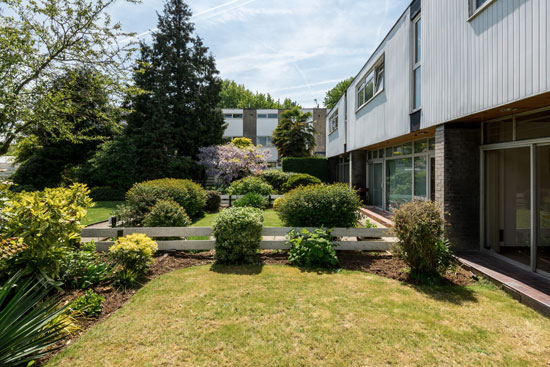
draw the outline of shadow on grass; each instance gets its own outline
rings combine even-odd
[[[478,302],[474,291],[464,286],[452,285],[413,285],[410,286],[417,291],[420,292],[437,301],[450,303],[458,305],[465,303]]]
[[[211,265],[210,271],[222,274],[250,275],[255,275],[261,273],[263,268],[263,264],[241,265],[224,265],[215,263]]]
[[[343,269],[339,267],[333,268],[326,268],[316,267],[300,266],[290,265],[290,266],[298,268],[301,272],[314,273],[319,274],[317,275],[330,274],[334,274],[338,273]]]

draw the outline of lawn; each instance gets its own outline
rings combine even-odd
[[[275,211],[272,209],[268,209],[263,211],[264,219],[264,227],[282,227],[283,225]],[[207,214],[202,218],[196,221],[192,225],[192,227],[211,227],[214,221],[218,214],[219,213],[213,213],[211,214]]]
[[[550,349],[550,320],[522,305],[491,285],[420,287],[365,273],[346,271],[335,273],[310,272],[287,266],[266,265],[245,267],[202,266],[179,270],[156,278],[136,293],[129,303],[105,321],[93,327],[82,337],[52,359],[46,366],[102,366],[381,366],[432,366],[445,365],[468,366],[547,366]]]
[[[112,215],[117,206],[123,203],[122,201],[100,201],[95,203],[94,207],[90,208],[87,213],[87,216],[83,222],[84,225],[87,225],[101,221],[106,220]]]

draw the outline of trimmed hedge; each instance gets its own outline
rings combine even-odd
[[[283,172],[279,170],[266,170],[261,173],[261,179],[272,186],[276,192],[280,193],[284,184],[286,183],[292,174],[293,173],[287,172]]]
[[[268,200],[262,195],[255,193],[248,193],[241,198],[236,200],[233,204],[234,207],[251,207],[261,209],[266,209],[268,205]]]
[[[104,186],[102,187],[95,187],[90,190],[89,196],[95,201],[125,201],[125,190],[112,188],[113,187]]]
[[[212,227],[215,238],[215,258],[218,263],[225,264],[248,264],[256,262],[257,256],[257,251],[259,248],[262,236],[263,220],[263,216],[261,210],[255,208],[245,207],[239,208],[233,207],[224,210],[218,215]]]
[[[191,220],[188,216],[183,207],[174,201],[168,200],[159,200],[152,208],[150,213],[145,216],[143,223],[144,227],[186,227],[192,224]]]
[[[326,185],[322,184],[313,186],[299,187],[293,190],[276,200],[274,204],[274,208],[285,225],[291,227],[323,227],[327,228],[342,227],[353,227],[357,224],[360,217],[359,210],[361,203],[359,198],[355,191],[351,190],[347,184],[340,184]]]
[[[248,176],[239,180],[232,182],[226,192],[230,195],[245,195],[249,193],[256,193],[262,195],[268,195],[273,194],[273,187],[264,181],[260,178],[255,176]]]
[[[209,213],[214,213],[218,211],[220,207],[221,203],[221,193],[217,191],[213,190],[207,190],[206,193],[206,198],[205,211]]]
[[[321,180],[316,177],[312,176],[308,174],[292,174],[282,188],[282,192],[287,192],[300,186],[307,186],[321,184]]]
[[[302,173],[308,174],[318,178],[323,182],[329,182],[329,172],[328,159],[323,157],[285,157],[282,161],[282,166],[283,172],[287,172]]]

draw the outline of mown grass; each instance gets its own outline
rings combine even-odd
[[[256,266],[244,267],[204,266],[180,270],[161,276],[145,286],[118,312],[93,328],[50,361],[46,366],[102,366],[394,366],[547,366],[550,349],[550,321],[491,286],[478,285],[469,287],[419,287],[365,273],[344,271],[336,273],[311,272],[288,266]]]
[[[264,226],[269,227],[282,227],[283,225],[278,216],[276,212],[272,209],[268,209],[263,211],[264,219]],[[206,213],[205,216],[199,219],[192,224],[192,227],[211,227],[215,219],[219,213]]]
[[[82,223],[85,225],[87,225],[101,221],[107,220],[111,216],[115,210],[117,206],[123,203],[122,201],[99,201],[94,203],[94,206],[88,210],[87,215],[85,219]]]

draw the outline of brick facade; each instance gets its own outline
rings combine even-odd
[[[466,250],[479,250],[480,197],[480,155],[479,150],[481,138],[481,131],[480,124],[455,123],[438,126],[436,130],[435,171],[435,186],[436,200],[443,204],[446,215],[446,219],[449,225],[448,230],[449,237],[455,249]]]

